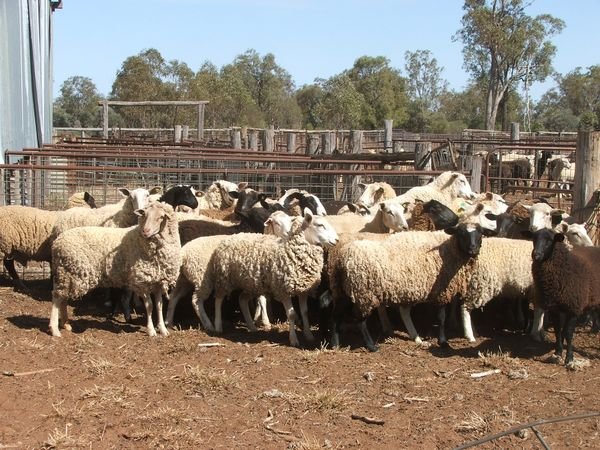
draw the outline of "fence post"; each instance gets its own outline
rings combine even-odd
[[[182,141],[184,140],[188,140],[189,136],[189,125],[183,125],[182,130]]]
[[[274,150],[274,139],[275,133],[274,126],[271,125],[270,127],[265,129],[264,131],[263,140],[263,151],[268,152],[273,152]]]
[[[180,125],[175,125],[174,130],[174,141],[175,143],[179,143],[181,142],[182,130],[182,126]]]
[[[323,154],[332,154],[333,149],[334,145],[334,139],[335,135],[333,132],[327,131],[322,134],[322,142]]]
[[[307,154],[309,155],[313,155],[317,152],[319,145],[319,141],[320,141],[319,137],[311,133],[307,135],[307,139],[308,143],[307,148]]]
[[[385,132],[384,143],[384,148],[385,152],[391,152],[392,150],[393,134],[393,120],[391,119],[387,119],[385,120],[384,121]]]
[[[591,212],[586,206],[594,199],[594,193],[600,188],[600,132],[584,131],[579,131],[577,135],[576,160],[573,200],[573,214],[579,223],[587,220]]]
[[[353,130],[352,132],[351,149],[352,153],[356,154],[364,152],[363,151],[363,132],[360,130]]]
[[[258,149],[258,134],[257,130],[252,130],[248,132],[249,148],[252,150],[257,151]]]
[[[232,139],[232,148],[235,149],[241,149],[241,130],[239,129],[235,129],[233,130]]]
[[[202,140],[204,137],[204,122],[205,104],[198,104],[197,119],[197,140]]]
[[[290,153],[295,153],[296,149],[296,134],[293,132],[291,132],[287,134],[287,152]]]
[[[481,193],[481,181],[483,165],[483,160],[484,160],[482,156],[474,156],[472,159],[471,183],[471,188],[474,192]]]
[[[414,166],[415,170],[432,170],[431,153],[432,146],[431,142],[419,142],[415,144],[415,155]],[[425,176],[421,175],[417,177],[419,185],[424,185],[428,183],[430,176]]]
[[[512,141],[516,141],[520,140],[520,126],[519,122],[511,122],[511,139]]]
[[[104,139],[108,139],[108,133],[109,135],[108,128],[109,117],[108,110],[108,101],[104,100],[102,105],[103,107],[103,135]]]

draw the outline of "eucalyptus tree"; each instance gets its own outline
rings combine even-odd
[[[485,127],[490,130],[495,128],[497,112],[501,101],[511,87],[515,88],[518,83],[523,82],[528,86],[533,82],[545,80],[552,72],[551,62],[557,49],[548,38],[563,30],[564,21],[547,14],[543,14],[533,17],[526,14],[524,9],[529,5],[522,0],[465,0],[462,21],[462,28],[454,35],[454,39],[462,41],[464,45],[463,50],[464,66],[471,74],[474,80],[486,80],[487,85],[486,94]]]
[[[81,76],[72,76],[65,80],[60,87],[60,94],[54,102],[53,109],[53,118],[54,126],[63,127],[99,127],[101,123],[100,107],[97,102],[103,98],[98,92],[96,86],[90,78]]]

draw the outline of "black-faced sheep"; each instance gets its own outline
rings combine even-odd
[[[594,247],[572,247],[564,242],[565,236],[552,230],[542,229],[532,233],[533,245],[532,260],[532,270],[535,288],[535,304],[545,310],[555,313],[557,318],[554,325],[556,337],[555,354],[562,358],[563,346],[563,340],[566,340],[567,348],[565,363],[570,365],[573,360],[573,346],[572,341],[577,317],[583,314],[600,308],[600,273],[597,268],[600,257],[600,248]]]

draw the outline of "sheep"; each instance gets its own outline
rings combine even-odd
[[[269,295],[284,304],[289,324],[289,337],[291,346],[298,346],[299,342],[295,330],[294,323],[296,315],[291,302],[291,296],[296,295],[303,296],[320,282],[323,263],[323,248],[309,243],[303,232],[311,223],[314,218],[313,214],[307,209],[300,227],[292,231],[290,237],[284,240],[268,235],[241,234],[232,236],[220,243],[214,252],[211,267],[214,278],[215,294],[215,330],[222,333],[221,307],[224,297],[236,289],[242,289],[243,299],[258,295]],[[308,324],[304,324],[304,333],[308,340],[311,336]],[[330,246],[336,242],[328,242]]]
[[[178,185],[170,188],[157,200],[160,202],[164,202],[170,204],[174,208],[181,206],[193,209],[198,208],[198,201],[195,195],[195,191],[190,185]]]
[[[230,235],[246,231],[250,231],[246,226],[236,223],[214,219],[203,216],[190,216],[184,213],[177,213],[181,243],[183,245],[199,237],[218,235]]]
[[[404,209],[397,208],[395,204],[388,205],[385,201],[372,208],[374,212],[369,215],[363,216],[352,214],[332,215],[328,216],[328,221],[333,227],[338,234],[345,233],[370,232],[375,233],[390,233],[390,227],[386,225],[384,217],[387,215],[394,215],[394,219],[397,229],[408,229],[408,225],[404,216]]]
[[[358,183],[357,186],[363,189],[363,191],[359,198],[354,203],[357,205],[364,205],[364,207],[369,208],[385,200],[396,198],[396,193],[391,185],[385,182],[375,182],[370,184]],[[351,209],[350,205],[343,205],[337,212],[338,215],[349,213]]]
[[[195,208],[183,205],[177,206],[176,211],[192,213],[197,214],[201,214],[207,211],[215,211],[231,209],[235,206],[236,200],[229,195],[229,191],[234,191],[246,187],[247,183],[241,183],[237,185],[231,182],[223,180],[217,180],[210,185],[205,191],[198,191],[191,189],[198,202],[198,206]]]
[[[51,262],[51,234],[58,217],[65,212],[48,211],[26,206],[11,205],[0,207],[0,221],[2,228],[0,235],[0,256],[4,265],[15,284],[15,288],[26,290],[26,286],[19,278],[14,265],[15,260],[25,265],[29,260]],[[84,208],[90,213],[90,208]]]
[[[163,320],[162,305],[162,295],[176,282],[181,264],[181,250],[177,223],[173,209],[169,204],[155,201],[144,209],[139,209],[134,212],[139,218],[139,225],[128,228],[84,227],[73,228],[62,232],[53,243],[52,254],[54,285],[52,292],[52,307],[50,317],[50,330],[53,336],[60,337],[59,322],[65,329],[70,330],[68,323],[67,304],[68,299],[77,299],[96,287],[112,287],[129,289],[144,299],[147,316],[147,331],[150,337],[157,334],[152,321],[152,296],[156,304],[159,332],[163,335],[169,335]]]
[[[600,274],[597,269],[597,264],[600,259],[600,248],[594,247],[573,247],[564,242],[565,235],[549,229],[542,229],[532,233],[533,246],[531,271],[533,275],[535,290],[535,304],[541,308],[555,313],[554,329],[556,337],[555,346],[555,355],[562,359],[563,347],[563,340],[566,340],[567,348],[565,363],[568,367],[573,364],[573,350],[572,341],[577,317],[585,313],[597,310],[600,306]]]
[[[472,190],[466,178],[462,173],[448,171],[442,173],[428,184],[424,186],[413,187],[406,192],[392,199],[386,200],[382,204],[408,204],[409,208],[406,214],[406,219],[410,219],[412,207],[417,199],[425,202],[434,199],[440,202],[446,206],[451,207],[453,202],[456,198],[474,199],[476,195]]]
[[[394,234],[380,241],[364,240],[356,240],[334,250],[334,257],[328,259],[328,272],[334,307],[334,319],[330,324],[330,339],[332,347],[340,344],[336,329],[344,309],[343,300],[349,300],[355,317],[359,322],[359,326],[368,351],[377,351],[377,349],[366,327],[366,319],[373,309],[381,305],[397,304],[408,307],[412,304],[430,301],[442,304],[448,304],[459,291],[467,278],[463,273],[468,272],[472,257],[478,249],[477,242],[470,242],[475,233],[470,233],[467,225],[461,225],[459,236],[451,238],[443,231],[431,232],[414,231]],[[417,340],[418,336],[409,315],[405,323],[411,339]],[[406,319],[408,308],[401,308],[401,315]],[[459,244],[463,250],[458,251]]]
[[[204,329],[214,332],[214,327],[207,315],[204,306],[204,302],[213,290],[212,274],[208,269],[209,263],[215,248],[228,236],[221,235],[197,238],[182,247],[182,263],[181,272],[175,288],[170,296],[167,317],[167,324],[172,324],[174,310],[179,300],[188,292],[193,289],[192,303]],[[281,211],[276,211],[265,223],[265,234],[270,234],[287,239],[291,233],[293,227],[302,227],[302,218],[289,216]],[[321,245],[324,235],[327,242],[332,242],[337,236],[332,229],[322,217],[314,216],[310,224],[304,228],[303,232],[308,242],[317,245]],[[261,314],[263,325],[269,330],[270,323],[266,314],[266,300],[262,294],[259,298],[259,307],[257,311]],[[248,327],[252,331],[257,330],[250,318],[247,302],[241,301],[240,306]],[[303,323],[308,324],[305,305],[300,305],[303,312]]]
[[[304,190],[294,189],[288,189],[277,201],[283,208],[289,210],[292,206],[292,201],[296,200],[298,203],[298,208],[295,208],[291,215],[301,215],[305,208],[309,208],[313,214],[324,216],[327,216],[327,211],[318,197]]]
[[[115,204],[111,204],[92,210],[80,207],[72,208],[63,212],[56,221],[53,228],[51,240],[54,240],[59,234],[68,229],[83,226],[93,226],[114,227],[123,228],[132,226],[137,223],[137,216],[134,211],[144,208],[148,202],[149,191],[142,188],[135,189],[131,191],[125,188],[120,188],[118,191],[126,198]]]
[[[549,188],[553,187],[557,189],[569,189],[569,184],[568,180],[573,180],[572,172],[573,174],[575,170],[574,164],[568,158],[561,155],[559,155],[549,159],[547,163],[548,177],[548,186]]]
[[[65,207],[65,209],[76,207],[84,207],[93,209],[97,208],[96,203],[94,198],[91,194],[86,191],[82,192],[78,192],[70,196]]]

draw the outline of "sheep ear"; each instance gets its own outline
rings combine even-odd
[[[266,227],[273,223],[273,222],[272,218],[269,217],[264,223],[263,225]]]
[[[474,213],[475,211],[475,213],[479,213],[484,209],[484,205],[480,203],[475,207]]]
[[[521,204],[523,205],[520,205],[528,211],[530,211],[530,210],[532,206],[530,205]]]
[[[135,210],[134,213],[135,214],[138,216],[143,217],[145,214],[145,210],[143,209],[137,209],[139,210]]]
[[[304,216],[304,222],[305,226],[307,226],[311,224],[313,220],[313,215],[312,211],[308,208],[304,208],[303,214]]]
[[[484,236],[489,237],[498,235],[497,230],[488,229],[490,228],[481,227],[481,231]]]
[[[453,235],[457,233],[457,228],[455,227],[448,227],[450,228],[445,228],[444,231],[446,234]]]
[[[376,190],[376,194],[382,194],[384,193],[384,189],[383,187],[380,187]]]
[[[568,224],[567,224],[563,222],[559,224],[561,229],[562,234],[563,233],[567,233],[569,227]]]
[[[485,195],[485,199],[488,200],[493,200],[493,193],[491,192],[486,192]]]
[[[157,194],[159,194],[163,192],[163,190],[162,186],[156,186],[152,188],[151,188],[149,192],[150,195]]]
[[[205,196],[205,192],[203,191],[197,191],[196,190],[195,195],[197,198],[201,198],[201,197]]]
[[[229,191],[228,193],[232,198],[237,199],[239,198],[239,191]]]
[[[86,191],[85,190],[83,197],[84,201],[87,202],[90,200],[91,195]]]
[[[494,221],[498,220],[499,216],[499,215],[494,214],[490,212],[491,213],[486,213],[485,216],[488,219]]]
[[[404,213],[407,213],[408,211],[408,207],[410,206],[410,202],[405,202],[402,204],[403,210],[404,208]]]
[[[248,184],[247,182],[241,182],[239,183],[238,184],[238,190],[243,190],[247,188]]]
[[[457,178],[460,174],[455,172],[453,173],[452,173],[451,177],[453,178]]]
[[[366,184],[361,182],[362,183],[357,183],[357,187],[358,187],[364,190],[364,188],[365,190],[367,186]]]
[[[565,235],[562,233],[556,233],[554,237],[554,241],[555,243],[559,242],[563,242],[565,238]]]
[[[130,191],[126,188],[119,188],[118,191],[119,192],[125,197],[128,197],[130,195]]]

